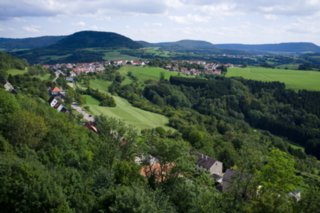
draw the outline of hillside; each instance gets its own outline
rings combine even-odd
[[[275,212],[317,212],[320,199],[319,177],[320,165],[315,156],[319,158],[320,148],[320,101],[318,92],[300,92],[286,91],[282,83],[267,83],[219,77],[211,80],[162,75],[163,70],[156,68],[125,67],[119,70],[110,65],[104,72],[78,76],[77,81],[81,88],[75,89],[68,86],[63,79],[53,82],[37,78],[37,73],[29,72],[25,75],[9,76],[9,80],[16,89],[17,95],[7,92],[0,88],[0,200],[3,212],[164,212],[172,213],[181,212],[231,212],[265,212],[266,207]],[[140,119],[142,123],[148,124],[149,120],[166,123],[177,131],[168,131],[164,128],[146,129],[139,131],[107,116],[127,117],[127,119]],[[90,96],[81,94],[82,89],[91,87],[115,95],[118,109],[102,105]],[[65,92],[64,103],[69,112],[65,114],[49,106],[48,86],[63,88]],[[105,111],[106,116],[94,116],[97,131],[90,131],[81,116],[69,106],[73,101],[87,110],[87,106],[95,114],[103,114],[101,110]],[[301,199],[298,203],[289,193],[297,189],[301,190]],[[210,167],[219,170],[212,172],[200,164],[205,158]],[[229,175],[230,179],[222,178],[222,185],[215,179],[216,175]],[[156,116],[139,109],[164,115]]]
[[[142,47],[141,45],[126,37],[116,33],[108,32],[86,31],[82,31],[73,34],[66,37],[54,44],[48,47],[50,49],[71,49],[94,48],[126,48],[133,49]]]
[[[205,41],[197,40],[179,40],[181,41],[171,42],[149,43],[148,42],[140,41],[138,42],[141,44],[145,47],[158,47],[164,50],[170,51],[183,52],[190,52],[188,51],[199,53],[216,53],[220,52],[214,45],[209,42]]]
[[[283,53],[295,53],[316,52],[320,52],[320,47],[312,43],[304,42],[293,42],[289,43],[269,44],[258,44],[254,45],[242,44],[216,44],[215,46],[221,49],[236,50],[251,52],[262,52]]]
[[[18,39],[10,38],[0,38],[0,49],[5,49],[3,50],[10,51],[20,49],[29,49],[40,48],[48,46],[56,43],[65,37],[66,36],[41,36],[43,37],[25,38]]]

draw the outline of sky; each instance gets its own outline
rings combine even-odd
[[[0,0],[0,37],[17,38],[33,37],[47,35],[68,35],[78,31],[87,30],[114,32],[130,37],[131,39],[152,42],[174,41],[185,39],[205,40],[215,44],[222,43],[245,43],[249,44],[291,42],[313,42],[320,45],[320,0]]]

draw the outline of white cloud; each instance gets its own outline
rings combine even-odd
[[[206,16],[201,16],[193,14],[188,14],[184,16],[169,16],[169,19],[177,23],[182,24],[199,23],[203,23],[208,22],[210,18]]]
[[[24,26],[23,29],[24,30],[27,32],[32,33],[39,33],[40,32],[39,27],[40,26],[31,25],[29,26]]]
[[[75,26],[80,27],[82,28],[87,26],[87,24],[85,22],[81,21],[80,21],[76,23]]]
[[[0,0],[0,27],[4,30],[0,31],[0,37],[23,37],[41,35],[64,35],[87,29],[118,32],[138,40],[156,41],[177,40],[184,38],[193,38],[207,40],[213,43],[241,42],[254,43],[273,41],[313,41],[320,44],[319,32],[320,26],[320,0],[159,0],[50,0]]]
[[[271,14],[267,14],[265,15],[264,16],[264,17],[266,20],[275,21],[279,18],[277,17],[279,16]]]

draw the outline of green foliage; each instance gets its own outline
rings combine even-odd
[[[48,131],[48,129],[43,118],[33,113],[27,111],[21,110],[23,111],[17,111],[12,114],[6,126],[6,130],[5,134],[11,142],[15,145],[21,144],[25,144],[32,147],[38,147],[46,135]]]
[[[84,91],[81,91],[82,94],[86,94],[91,96],[100,101],[100,103],[99,105],[101,106],[116,107],[116,105],[115,101],[112,96],[109,95],[105,93],[102,93],[97,90],[91,89],[92,88],[88,88]]]
[[[11,155],[0,154],[0,180],[2,184],[0,186],[0,202],[3,212],[56,212],[71,212],[66,197],[64,196],[62,187],[55,182],[52,175],[40,164],[31,160],[26,161],[24,160]]]
[[[279,150],[275,149],[271,151],[266,164],[262,168],[258,175],[258,180],[262,187],[261,191],[266,191],[270,190],[279,193],[288,193],[295,190],[298,187],[301,180],[295,173],[294,160],[291,156]]]
[[[133,212],[131,213],[140,212],[144,213],[151,212],[175,212],[175,210],[171,204],[169,203],[167,198],[158,191],[152,191],[145,187],[140,185],[135,185],[133,186],[120,186],[112,190],[103,197],[101,203],[103,209],[107,212]]]

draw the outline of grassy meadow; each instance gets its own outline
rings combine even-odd
[[[139,81],[144,82],[147,80],[159,80],[162,73],[164,74],[164,78],[168,80],[169,80],[170,76],[179,76],[177,75],[186,76],[182,74],[177,72],[173,72],[166,70],[162,68],[156,67],[151,67],[147,66],[143,67],[139,66],[122,66],[119,71],[121,75],[126,76],[126,78],[124,82],[123,83],[124,85],[127,84],[131,83],[131,81],[129,77],[127,77],[128,72],[130,72],[130,71],[137,77]]]
[[[274,69],[258,67],[248,67],[244,68],[229,68],[226,77],[242,77],[246,79],[256,80],[261,81],[277,81],[285,83],[286,88],[296,90],[305,90],[320,91],[320,72],[314,71],[304,71],[294,70],[278,69]]]
[[[7,69],[7,74],[10,75],[14,76],[17,75],[22,75],[28,72],[25,70],[13,69],[9,69],[8,71]]]
[[[91,79],[89,84],[91,88],[99,90],[101,92],[107,92],[108,88],[112,83],[111,81],[107,81],[102,79]]]
[[[103,107],[99,106],[99,101],[90,96],[86,95],[84,97],[86,100],[86,106],[88,106],[93,115],[103,115],[116,118],[123,121],[128,124],[136,128],[141,129],[160,127],[167,129],[170,128],[165,126],[168,122],[168,118],[162,115],[146,111],[136,107],[134,107],[126,100],[122,98],[117,96],[113,96],[116,103],[116,107]]]
[[[86,106],[88,106],[93,115],[103,115],[116,118],[123,121],[128,124],[133,126],[139,129],[153,128],[158,127],[162,127],[166,129],[171,129],[165,125],[169,122],[168,117],[155,113],[149,112],[133,106],[125,99],[117,96],[113,96],[116,103],[116,107],[105,107],[99,106],[99,101],[88,95],[84,95],[86,102]],[[112,82],[99,79],[90,79],[90,88],[97,89],[101,92],[107,93],[108,88]]]

